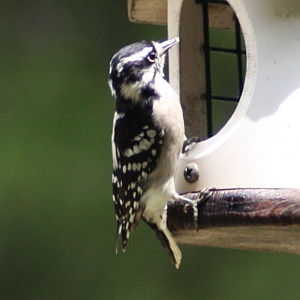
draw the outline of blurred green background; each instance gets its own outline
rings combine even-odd
[[[181,245],[183,256],[181,268],[177,271],[152,232],[142,223],[131,237],[126,254],[115,255],[115,218],[111,195],[111,171],[110,136],[114,102],[110,95],[107,84],[108,63],[112,55],[122,46],[143,39],[160,39],[166,37],[166,27],[133,24],[128,21],[125,1],[29,0],[25,1],[0,1],[1,62],[0,99],[0,175],[0,299],[158,299],[299,299],[300,257],[289,255],[187,246]]]

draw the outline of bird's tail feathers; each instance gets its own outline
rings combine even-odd
[[[146,222],[150,227],[154,230],[157,237],[160,241],[162,245],[167,251],[172,261],[175,265],[178,270],[179,267],[181,262],[182,256],[181,250],[180,250],[167,226],[165,225],[160,228],[155,224]]]

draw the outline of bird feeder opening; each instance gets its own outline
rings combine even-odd
[[[181,39],[180,50],[180,87],[181,99],[184,111],[186,126],[186,132],[188,136],[198,136],[202,140],[210,137],[218,132],[225,124],[233,113],[241,96],[244,84],[244,80],[246,71],[246,53],[243,36],[239,22],[233,10],[227,1],[213,0],[185,0],[182,4],[179,30]]]

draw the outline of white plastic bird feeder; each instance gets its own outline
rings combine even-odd
[[[255,196],[249,203],[264,204],[261,210],[266,209],[271,215],[283,203],[279,201],[293,201],[288,205],[289,213],[282,220],[282,211],[278,217],[280,221],[274,228],[267,222],[268,227],[262,226],[259,234],[251,226],[243,229],[234,227],[232,234],[236,236],[233,243],[226,244],[230,230],[214,229],[201,232],[203,239],[194,236],[186,242],[193,243],[192,239],[197,240],[196,244],[212,245],[300,253],[299,229],[284,228],[279,225],[300,225],[300,218],[298,214],[300,188],[300,2],[293,0],[227,0],[238,19],[244,36],[246,51],[246,75],[242,95],[235,111],[224,127],[215,135],[191,147],[189,151],[181,156],[176,180],[177,192],[187,193],[213,187],[219,190],[224,189],[249,191],[251,195],[251,189],[261,191],[259,197]],[[166,1],[150,1],[152,8],[159,5],[156,23],[164,23],[166,14],[168,18],[168,37],[180,36],[181,46],[170,50],[170,83],[180,95],[187,112],[186,119],[188,135],[193,134],[204,138],[206,127],[205,102],[203,96],[206,86],[204,70],[205,66],[201,49],[204,37],[201,29],[202,19],[202,7],[193,0],[170,0]],[[199,172],[199,178],[191,184],[184,179],[184,170],[189,163],[194,163]],[[142,8],[143,1],[128,1],[131,19],[146,22],[151,19],[151,10],[147,10],[149,19],[144,16],[139,19],[138,4],[133,11],[131,4],[139,2]],[[211,18],[210,23],[220,24],[224,19],[221,14],[230,15],[232,11],[225,9],[214,11],[213,5],[210,9]],[[211,241],[215,238],[224,239],[224,243]],[[274,240],[265,241],[267,236],[274,236]],[[221,26],[231,27],[230,20]],[[243,239],[248,240],[248,244],[242,244]],[[272,202],[271,196],[280,202]],[[207,243],[204,238],[212,240]],[[240,197],[238,204],[243,203]]]
[[[236,110],[224,128],[213,137],[199,144],[181,158],[177,181],[178,192],[185,192],[202,189],[206,187],[229,188],[300,188],[300,40],[300,2],[292,0],[283,1],[279,0],[228,0],[238,18],[244,35],[247,54],[247,69],[244,90]],[[169,31],[171,36],[179,34],[179,23],[181,11],[179,1],[170,0],[168,14],[173,21],[170,25]],[[189,184],[182,178],[183,170],[189,162],[195,162],[198,166],[200,177],[193,185]],[[171,72],[171,81],[178,90],[179,65],[174,63],[180,59],[174,57],[180,53],[174,53],[170,64]]]

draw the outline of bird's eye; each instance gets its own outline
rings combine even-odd
[[[148,61],[152,63],[155,61],[156,57],[156,53],[155,52],[151,52],[147,57]]]

